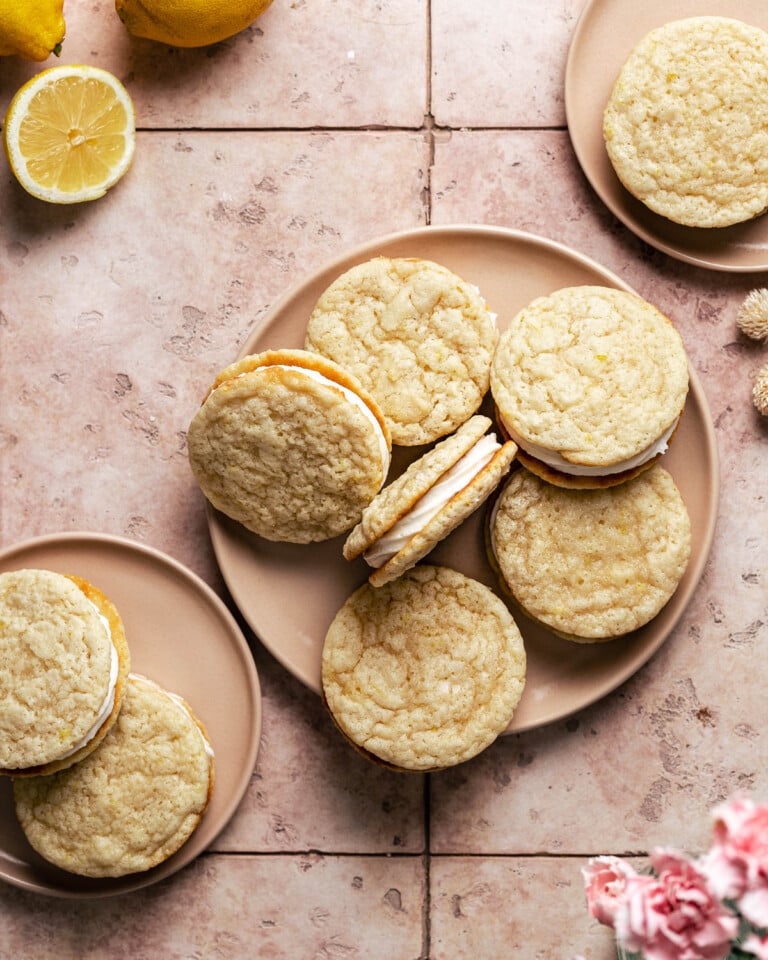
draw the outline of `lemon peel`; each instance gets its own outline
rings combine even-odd
[[[66,28],[63,12],[63,0],[0,0],[0,56],[17,56],[30,61],[45,61],[52,53],[59,55]]]
[[[118,79],[103,68],[77,64],[52,67],[39,73],[18,90],[8,108],[3,125],[3,143],[8,160],[15,177],[26,191],[39,199],[58,204],[75,203],[99,198],[124,175],[132,162],[135,146],[135,112],[129,95]]]
[[[197,47],[210,45],[235,35],[253,23],[271,4],[273,0],[115,0],[115,9],[123,24],[131,35],[152,40],[179,47]]]

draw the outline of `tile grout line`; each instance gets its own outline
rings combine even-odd
[[[426,111],[423,119],[422,128],[426,133],[428,148],[428,158],[425,188],[425,219],[426,225],[431,225],[432,219],[432,174],[435,158],[434,119],[432,101],[432,63],[433,59],[432,42],[432,5],[431,0],[427,0],[426,7],[426,16],[425,33],[426,39],[425,62],[425,103]]]
[[[343,857],[361,859],[423,859],[427,854],[430,859],[446,860],[452,858],[475,860],[525,860],[529,861],[543,859],[570,860],[578,861],[592,857],[605,855],[605,850],[589,850],[565,853],[542,851],[530,853],[476,851],[430,851],[426,849],[418,852],[403,851],[394,853],[390,850],[372,851],[358,851],[312,847],[293,850],[228,850],[209,847],[199,853],[198,858],[221,856],[237,858],[258,857],[287,859],[293,857],[311,856],[330,857]],[[649,857],[651,852],[642,850],[611,851],[611,855],[640,859]]]
[[[431,135],[433,131],[471,133],[530,133],[567,132],[567,126],[558,124],[533,126],[497,125],[489,125],[477,126],[460,124],[456,126],[437,124],[431,111],[427,111],[420,126],[402,125],[395,124],[387,125],[368,124],[350,125],[315,125],[303,127],[287,126],[251,127],[175,126],[171,127],[155,126],[136,126],[137,133],[147,134],[274,134],[383,133],[415,133],[422,132]]]

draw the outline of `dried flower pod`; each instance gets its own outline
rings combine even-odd
[[[738,309],[736,321],[739,328],[746,336],[756,340],[768,340],[768,288],[759,288],[750,292]]]
[[[752,393],[754,406],[762,416],[768,416],[768,363],[761,368],[756,377]]]

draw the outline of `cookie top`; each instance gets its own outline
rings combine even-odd
[[[684,407],[689,382],[687,358],[680,335],[667,318],[640,296],[616,289],[587,285],[565,288],[536,299],[518,313],[500,339],[491,371],[491,389],[501,424],[522,451],[559,471],[586,478],[621,473],[647,463],[665,449]]]
[[[0,574],[0,772],[17,776],[51,772],[73,764],[96,748],[114,721],[121,704],[130,658],[122,621],[112,602],[90,582],[46,570],[23,569]]]
[[[214,507],[268,540],[301,543],[324,540],[346,531],[358,521],[362,511],[383,485],[389,466],[391,436],[376,403],[350,374],[333,362],[304,350],[269,351],[246,357],[222,371],[188,427],[188,452],[191,469],[203,492]]]
[[[456,571],[443,567],[420,565],[377,589],[366,583],[350,596],[334,619],[326,635],[322,658],[322,680],[324,699],[339,729],[360,751],[396,769],[419,771],[439,769],[467,760],[488,746],[509,724],[524,688],[526,659],[521,635],[505,604],[490,589]]]
[[[119,718],[98,749],[74,766],[51,776],[14,780],[14,798],[17,818],[31,845],[41,856],[68,872],[91,877],[117,877],[150,869],[177,851],[197,827],[208,804],[213,786],[213,753],[204,730],[185,702],[144,677],[131,673]]]
[[[522,468],[509,476],[490,515],[491,562],[499,572],[504,585],[527,614],[567,639],[584,642],[609,640],[639,628],[652,619],[673,595],[687,566],[691,548],[691,527],[686,507],[670,473],[656,465],[630,482],[604,490],[571,490],[555,487]]]
[[[632,51],[621,70],[604,111],[603,134],[609,159],[625,188],[651,210],[675,222],[694,227],[722,227],[754,218],[768,208],[768,129],[764,121],[768,110],[768,33],[735,19],[716,16],[699,16],[670,22],[648,33]]]
[[[493,433],[485,434],[492,422],[488,417],[476,415],[462,425],[456,433],[442,440],[410,465],[402,474],[384,488],[364,511],[360,522],[347,537],[343,550],[346,559],[352,559],[362,554],[369,565],[376,568],[369,578],[371,585],[379,586],[399,576],[421,559],[486,500],[508,470],[517,450],[515,443],[500,444]]]
[[[439,264],[424,259],[378,257],[352,267],[333,282],[320,297],[308,321],[305,347],[338,362],[356,376],[379,404],[387,420],[394,444],[408,446],[427,444],[453,431],[477,410],[489,386],[489,369],[497,338],[495,319],[476,287]]]

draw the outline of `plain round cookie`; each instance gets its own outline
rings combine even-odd
[[[585,285],[565,288],[535,299],[518,313],[500,339],[491,370],[491,390],[500,422],[520,448],[518,455],[533,471],[537,467],[528,459],[541,460],[544,454],[556,454],[564,461],[562,477],[547,477],[553,482],[601,486],[608,474],[628,460],[639,459],[676,423],[683,410],[689,386],[688,362],[680,334],[661,312],[638,295],[611,288]],[[569,480],[567,468],[592,475]],[[622,469],[614,479],[625,481],[629,475]],[[647,470],[654,458],[636,466]]]
[[[691,553],[691,530],[688,512],[670,473],[657,465],[626,484],[603,490],[570,490],[551,485],[523,468],[509,476],[490,515],[490,561],[500,575],[501,583],[527,615],[567,639],[579,642],[606,641],[626,634],[648,623],[665,605],[678,587]]]
[[[455,433],[439,442],[421,457],[411,463],[408,468],[380,492],[363,512],[361,520],[348,536],[343,548],[343,556],[349,560],[363,554],[389,533],[392,529],[443,477],[484,436],[493,423],[488,417],[476,415],[463,424]],[[517,451],[517,445],[507,441],[498,448],[488,463],[467,479],[463,488],[457,491],[433,517],[412,533],[407,541],[385,562],[369,575],[368,582],[377,587],[393,580],[412,567],[455,529],[485,501],[497,487],[509,469]]]
[[[115,721],[120,708],[130,664],[130,655],[121,618],[112,601],[88,580],[42,569],[21,569],[0,574],[0,773],[19,777],[52,772],[73,765],[96,748]],[[113,656],[117,658],[117,674],[110,706],[109,695]],[[102,617],[110,624],[107,632]]]
[[[487,747],[508,726],[524,689],[526,660],[522,637],[505,604],[486,586],[446,567],[419,565],[379,589],[366,583],[351,595],[334,618],[325,638],[322,659],[322,681],[324,700],[338,728],[352,744],[369,757],[399,770],[422,771],[439,769],[467,760]]]
[[[488,388],[490,364],[497,339],[495,317],[476,287],[441,265],[425,259],[377,257],[357,265],[342,274],[320,296],[309,318],[304,346],[348,368],[378,402],[388,422],[394,444],[408,446],[427,444],[453,431],[478,409]]]
[[[332,361],[302,350],[282,350],[250,355],[222,370],[188,427],[187,442],[190,467],[203,493],[214,507],[267,540],[306,543],[329,539],[351,528],[385,481],[392,439],[377,405],[354,378]]]
[[[673,21],[649,32],[632,51],[620,72],[604,110],[603,134],[610,163],[626,189],[654,212],[683,225],[705,228],[721,227],[749,220],[768,209],[768,41],[767,32],[735,19],[716,16],[702,16]]]
[[[118,720],[97,751],[75,766],[53,775],[14,781],[14,799],[17,818],[32,847],[47,860],[66,871],[88,877],[119,877],[129,873],[142,872],[164,861],[183,845],[199,824],[211,796],[213,785],[213,756],[204,729],[185,702],[144,677],[133,674],[129,676],[125,698]]]

